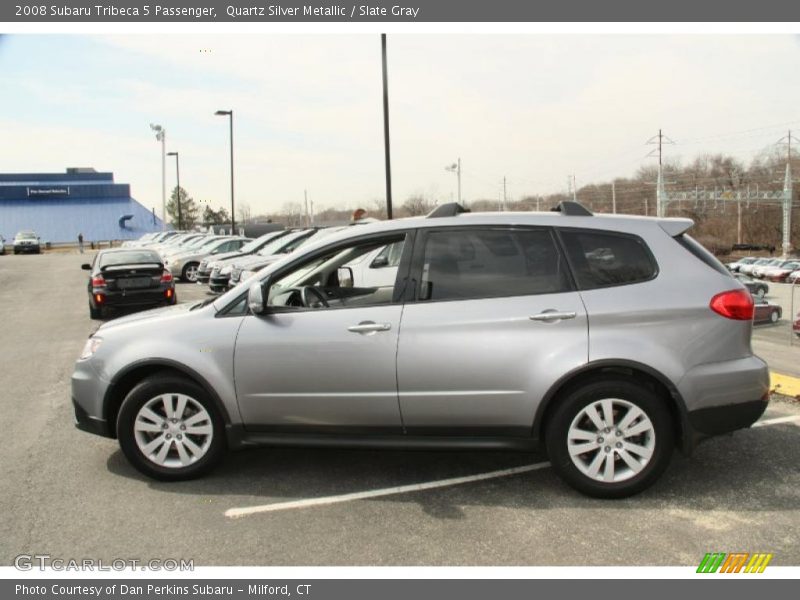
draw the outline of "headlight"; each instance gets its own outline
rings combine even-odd
[[[102,338],[93,336],[88,339],[84,347],[80,356],[80,360],[85,360],[89,358],[94,355],[102,343]]]

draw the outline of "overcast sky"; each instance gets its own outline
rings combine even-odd
[[[229,204],[228,121],[213,114],[217,109],[234,109],[236,200],[250,204],[253,214],[279,210],[286,202],[302,202],[304,188],[319,207],[353,208],[385,197],[379,35],[204,35],[158,35],[83,36],[21,35],[0,37],[0,172],[60,172],[72,165],[114,172],[118,182],[131,183],[133,196],[149,208],[161,206],[161,150],[147,124],[161,123],[167,131],[167,149],[181,152],[181,183],[193,197],[218,207]],[[640,165],[652,164],[645,142],[661,127],[677,144],[667,148],[667,156],[689,159],[703,151],[723,151],[747,160],[794,126],[800,130],[800,45],[795,37],[779,35],[401,35],[389,35],[389,79],[394,197],[397,204],[416,192],[447,202],[455,192],[455,177],[443,168],[461,156],[465,199],[499,198],[505,175],[510,197],[566,191],[568,175],[575,174],[578,185],[632,175]],[[174,186],[174,161],[168,158],[167,186]]]

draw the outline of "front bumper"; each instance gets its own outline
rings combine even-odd
[[[72,400],[74,412],[75,427],[80,430],[104,437],[115,438],[107,421],[90,416],[76,400],[73,396]]]
[[[221,275],[214,276],[210,278],[209,285],[210,289],[215,292],[223,292],[227,291],[230,279],[230,275],[223,275],[219,274]]]
[[[75,426],[80,430],[105,437],[116,437],[113,428],[107,420],[103,410],[103,401],[108,385],[98,374],[91,365],[91,359],[82,361],[77,361],[71,378],[71,396],[74,412]]]
[[[14,246],[14,252],[19,253],[40,253],[40,245],[30,245],[24,244],[26,245],[18,245]]]

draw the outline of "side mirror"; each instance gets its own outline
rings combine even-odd
[[[250,310],[253,314],[259,315],[266,312],[265,291],[269,286],[268,280],[264,282],[256,282],[251,285],[248,291],[247,303]]]
[[[384,255],[380,255],[375,258],[372,262],[370,266],[372,268],[380,268],[389,266],[389,261],[388,257]]]
[[[338,268],[337,274],[337,278],[339,283],[339,287],[344,288],[350,288],[354,287],[353,274],[353,270],[349,267],[344,266]]]
[[[81,265],[81,269],[90,271],[92,268],[90,264],[86,263],[85,263]]]

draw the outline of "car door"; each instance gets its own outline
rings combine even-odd
[[[377,240],[370,237],[319,251],[274,273],[270,279],[267,314],[246,316],[238,335],[234,362],[237,395],[242,416],[248,430],[342,433],[402,433],[397,393],[396,352],[402,305],[394,279],[389,285],[368,288],[338,287],[338,268],[386,243],[405,240],[406,234],[402,232]],[[311,288],[305,302],[297,302],[304,288]]]
[[[410,276],[415,280],[414,301],[405,304],[399,342],[397,372],[400,403],[406,431],[410,434],[479,435],[530,435],[537,403],[559,377],[586,362],[588,353],[588,325],[585,310],[572,282],[565,261],[551,231],[545,228],[476,227],[436,228],[418,234]]]

